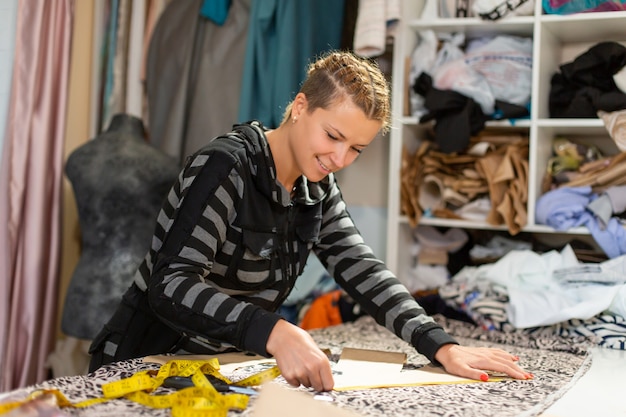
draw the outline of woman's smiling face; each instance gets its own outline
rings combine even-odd
[[[361,109],[352,103],[350,99],[337,100],[325,109],[317,108],[310,113],[307,108],[306,97],[301,93],[295,99],[292,115],[296,120],[291,127],[290,142],[296,165],[305,177],[311,181],[316,182],[321,180],[331,172],[336,172],[352,164],[363,150],[374,140],[382,125],[380,121],[369,119]]]

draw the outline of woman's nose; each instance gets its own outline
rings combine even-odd
[[[331,160],[334,166],[334,171],[344,168],[345,164],[345,153],[342,154],[338,153],[333,153],[332,157],[331,155]]]
[[[347,159],[348,157],[348,147],[341,145],[335,148],[335,152],[333,152],[331,156],[331,160],[336,170],[344,168],[348,163]]]

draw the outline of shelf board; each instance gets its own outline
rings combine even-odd
[[[581,13],[570,15],[541,15],[540,20],[541,26],[549,31],[563,42],[593,42],[607,40],[611,40],[622,41],[626,40],[626,31],[624,27],[624,19],[626,16],[626,11],[614,12]],[[625,35],[620,39],[612,39],[616,33],[622,33]]]
[[[422,217],[420,224],[433,226],[446,227],[456,227],[465,229],[498,230],[502,231],[506,231],[507,229],[505,225],[498,225],[496,226],[485,223],[473,221],[466,220],[448,219],[440,218]],[[408,222],[408,218],[406,221]]]
[[[495,226],[490,224],[475,221],[451,219],[422,217],[419,224],[440,227],[454,228],[454,227],[466,229],[491,230],[508,232],[508,228],[504,225],[499,225]],[[522,229],[522,232],[537,233],[586,235],[590,234],[589,230],[585,227],[578,227],[565,230],[557,230],[549,226],[543,225],[528,225]],[[399,221],[403,224],[409,225],[409,219],[405,216],[400,216]]]
[[[503,120],[497,120],[489,121],[485,123],[486,128],[529,128],[531,124],[530,119],[507,119]]]
[[[549,128],[561,134],[607,135],[608,133],[606,128],[602,120],[598,118],[580,119],[570,119],[566,118],[558,119],[537,119],[537,126],[540,128]]]
[[[529,119],[508,119],[504,120],[500,120],[488,121],[485,126],[487,128],[529,128],[531,123]],[[404,116],[400,118],[402,125],[412,126],[416,126],[420,125],[417,117],[411,116]]]
[[[524,16],[494,21],[483,20],[479,18],[440,18],[424,20],[420,19],[413,19],[407,22],[407,26],[414,30],[423,30],[430,29],[436,32],[461,32],[471,36],[482,36],[500,33],[523,36],[530,36],[533,34],[534,16]]]
[[[607,132],[604,124],[602,120],[598,118],[581,119],[567,118],[558,119],[556,118],[548,118],[544,119],[537,119],[537,126],[541,128],[553,128],[566,133],[591,133],[606,134]],[[485,124],[486,128],[530,128],[531,124],[531,120],[527,119],[509,119],[505,120],[490,121]],[[411,126],[430,126],[427,124],[420,124],[418,118],[413,116],[403,116],[399,119],[402,125]]]

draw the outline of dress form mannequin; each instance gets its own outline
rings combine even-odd
[[[180,168],[176,160],[147,143],[143,123],[139,118],[125,114],[119,114],[114,116],[107,130],[74,151],[68,158],[65,170],[75,192],[82,238],[82,250],[80,258],[69,285],[63,310],[62,329],[65,334],[81,339],[92,340],[112,314],[132,280],[136,269],[149,249],[156,218],[162,203],[178,174]]]

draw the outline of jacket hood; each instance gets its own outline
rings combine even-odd
[[[277,179],[275,163],[265,133],[268,129],[263,126],[260,121],[252,121],[247,123],[234,125],[233,130],[243,138],[248,152],[248,160],[255,183],[260,191],[269,198],[281,205],[287,206],[293,202],[306,205],[313,205],[324,199],[334,182],[333,173],[318,182],[311,182],[303,175],[299,177],[295,184],[295,191],[293,196],[281,185]]]

